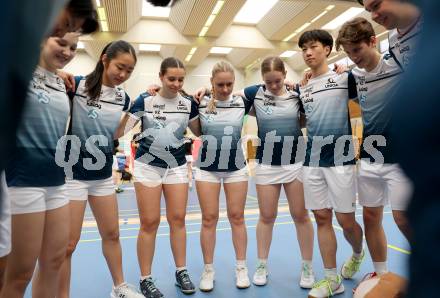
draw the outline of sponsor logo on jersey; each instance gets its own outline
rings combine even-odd
[[[49,92],[48,91],[45,84],[46,76],[38,73],[34,73],[32,83],[32,88],[38,90],[43,90],[47,92]]]
[[[263,105],[266,106],[276,106],[275,99],[275,97],[271,95],[265,94],[263,94],[263,101],[264,101]]]
[[[362,93],[359,98],[360,102],[365,102],[367,98],[367,95],[364,93]]]
[[[177,106],[177,110],[180,111],[188,111],[188,109],[187,105],[182,102],[180,99]]]
[[[265,94],[263,95],[265,99],[270,100],[271,100],[271,101],[275,99],[275,97],[271,95]]]
[[[165,108],[165,104],[159,104],[161,105],[157,104],[155,104],[154,103],[153,108],[161,110],[164,110]]]
[[[88,111],[88,117],[92,119],[97,119],[98,117],[98,111],[94,109],[92,109]]]
[[[157,110],[155,111],[154,112],[153,117],[155,121],[166,121],[167,118],[166,117],[161,111]]]
[[[59,87],[63,90],[65,89],[65,85],[63,80],[59,77],[56,77],[56,82],[58,86]]]
[[[115,99],[118,101],[123,101],[124,96],[123,95],[123,91],[118,89],[117,88],[115,95]]]
[[[399,48],[400,55],[401,54],[402,54],[406,52],[410,51],[410,46],[408,45],[402,48]]]
[[[95,107],[99,109],[101,109],[101,104],[100,104],[95,100],[90,99],[88,100],[87,101],[87,106],[90,106]]]
[[[307,88],[305,91],[303,97],[302,95],[303,104],[309,103],[313,102],[313,97],[311,95],[312,88]]]
[[[273,112],[273,108],[272,110],[271,106],[266,106],[264,110],[264,111],[267,115],[271,115]]]
[[[303,101],[304,104],[313,102],[313,97],[305,97]]]
[[[48,104],[50,102],[50,98],[43,92],[38,92],[37,96],[38,98],[38,102],[44,104]]]
[[[208,123],[213,121],[214,120],[214,116],[213,118],[212,114],[208,114],[206,118],[206,120]]]
[[[276,103],[272,101],[266,100],[264,102],[264,106],[276,106]]]
[[[230,103],[230,107],[241,107],[241,104],[239,103],[232,102],[234,103]]]
[[[313,111],[313,107],[310,103],[309,105],[305,105],[304,109],[305,107],[305,112],[307,113],[311,113]]]
[[[333,78],[329,78],[326,84],[325,83],[325,88],[333,88],[338,86],[338,85]]]
[[[209,115],[209,114],[213,115],[211,114],[216,115],[217,115],[217,111],[215,110],[211,111],[206,111],[205,113]]]

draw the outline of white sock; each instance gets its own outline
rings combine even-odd
[[[305,265],[306,265],[310,268],[312,268],[312,260],[302,260],[303,267]]]
[[[126,284],[125,280],[124,282],[123,282],[120,284],[116,286],[114,286],[114,289],[117,289]]]
[[[362,249],[360,253],[357,253],[353,251],[353,256],[354,258],[359,260],[360,258],[361,260],[363,250]]]
[[[257,260],[259,261],[257,262],[262,264],[267,265],[267,259],[260,259],[260,258]]]
[[[210,264],[205,264],[204,266],[204,270],[207,271],[214,271],[214,267],[212,263]]]
[[[185,270],[188,268],[185,266],[181,267],[177,267],[176,270],[178,272],[183,271],[181,270]]]
[[[376,274],[381,275],[388,272],[387,264],[386,260],[385,262],[373,262],[374,269],[376,273]]]
[[[142,276],[140,278],[141,281],[151,278],[151,273],[150,275]]]
[[[336,279],[338,275],[337,272],[337,268],[324,268],[324,272],[325,278],[334,280]]]
[[[236,267],[239,268],[245,268],[246,266],[246,260],[236,260]]]

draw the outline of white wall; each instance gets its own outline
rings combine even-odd
[[[71,73],[75,75],[84,75],[84,76],[92,72],[96,65],[96,61],[89,56],[86,52],[80,51],[78,51],[74,59],[63,69],[65,71]]]

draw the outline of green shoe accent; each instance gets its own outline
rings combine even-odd
[[[354,275],[354,274],[358,272],[365,256],[365,250],[363,250],[360,258],[359,259],[352,257],[344,263],[341,269],[341,274],[343,278],[347,279],[351,279]]]

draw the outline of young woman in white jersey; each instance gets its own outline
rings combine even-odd
[[[139,263],[141,274],[140,287],[143,294],[147,297],[162,297],[162,294],[153,282],[151,269],[155,248],[156,235],[161,219],[160,209],[162,192],[165,198],[167,220],[170,227],[170,241],[176,267],[175,277],[177,285],[183,293],[190,294],[195,293],[195,288],[190,279],[186,266],[186,235],[185,220],[188,195],[188,171],[185,157],[184,134],[188,126],[194,134],[199,135],[199,124],[196,104],[186,95],[181,95],[185,77],[185,68],[181,61],[172,57],[163,60],[160,68],[159,77],[162,83],[162,88],[155,96],[145,93],[140,95],[130,110],[130,122],[128,116],[123,119],[125,130],[132,128],[138,121],[142,121],[141,134],[134,164],[134,184],[138,206],[141,225],[138,236],[137,249]]]
[[[213,264],[216,239],[216,228],[219,216],[219,198],[222,181],[226,197],[227,209],[227,214],[232,230],[232,236],[236,257],[236,287],[241,288],[246,288],[250,286],[246,261],[247,235],[246,226],[244,220],[244,211],[247,193],[248,179],[248,174],[241,143],[241,134],[244,117],[252,105],[239,96],[232,96],[235,79],[234,71],[231,65],[222,61],[213,66],[211,79],[212,89],[210,97],[201,98],[199,106],[199,116],[201,127],[203,144],[196,164],[195,175],[197,192],[202,212],[202,225],[200,237],[204,262],[205,263],[199,287],[201,291],[211,291],[214,287],[214,268]],[[227,143],[230,137],[232,143]],[[216,143],[212,147],[211,141]]]
[[[57,148],[57,142],[65,135],[69,112],[69,102],[65,87],[61,78],[56,75],[57,69],[61,69],[73,59],[77,48],[78,34],[68,33],[63,38],[52,37],[45,40],[42,45],[39,63],[30,83],[22,120],[17,135],[17,148],[6,171],[6,176],[11,203],[12,223],[12,248],[8,258],[3,289],[0,294],[1,298],[12,297],[23,297],[27,286],[33,275],[32,297],[55,297],[60,267],[64,258],[68,241],[69,221],[69,203],[64,191],[65,176],[62,168],[56,164],[55,159]],[[38,259],[38,268],[34,269]]]
[[[315,280],[312,268],[313,246],[313,227],[308,212],[305,208],[301,172],[303,158],[295,156],[298,152],[294,146],[295,152],[291,152],[292,156],[287,164],[272,164],[271,160],[266,160],[264,153],[260,153],[261,157],[256,169],[256,183],[260,214],[257,228],[258,266],[253,278],[254,285],[265,285],[267,281],[268,270],[267,265],[274,223],[276,219],[280,192],[283,186],[289,205],[289,209],[296,228],[298,243],[301,251],[302,263],[299,285],[304,288],[311,288]],[[301,105],[297,93],[292,90],[287,90],[283,83],[287,74],[283,61],[278,57],[268,57],[261,63],[261,71],[265,89],[264,94],[273,96],[273,102],[287,100],[293,100],[294,106]],[[276,121],[277,115],[274,113],[259,120],[259,113],[255,108],[256,102],[254,104],[259,130],[271,121]],[[299,128],[300,114],[298,111],[292,120],[297,122]],[[302,137],[300,131],[291,142],[301,142],[298,138]],[[244,91],[244,95],[248,98],[248,87]],[[282,146],[288,146],[287,140]],[[260,139],[266,137],[260,135]],[[276,179],[268,179],[270,176]],[[276,158],[274,153],[272,159]]]
[[[59,298],[69,297],[70,287],[71,262],[73,253],[80,239],[85,210],[88,201],[94,215],[102,241],[102,248],[113,282],[113,287],[110,294],[112,298],[122,297],[137,298],[142,296],[128,284],[124,280],[122,261],[122,252],[119,237],[119,222],[118,205],[112,175],[114,137],[122,116],[130,108],[130,99],[119,86],[129,78],[136,64],[136,56],[134,48],[127,42],[120,40],[109,43],[103,50],[95,69],[85,77],[75,77],[75,93],[71,94],[72,104],[72,115],[68,134],[78,138],[80,142],[75,150],[73,144],[70,154],[79,152],[79,160],[73,166],[73,177],[68,177],[66,185],[67,196],[70,200],[70,235],[66,258],[62,268],[58,293]],[[92,159],[93,155],[88,152],[86,148],[87,143],[97,147],[103,153],[101,167],[86,169],[86,159]],[[90,141],[95,135],[104,136],[107,142]]]

